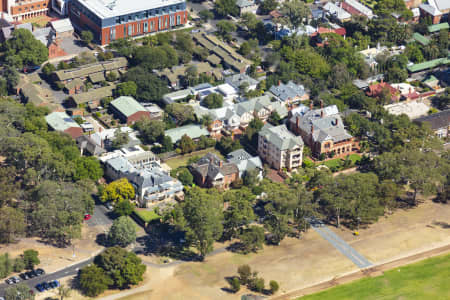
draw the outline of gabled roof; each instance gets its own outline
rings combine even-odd
[[[79,78],[75,78],[75,79],[69,82],[65,85],[65,88],[69,90],[77,87],[82,86],[84,85],[83,81]]]
[[[440,112],[426,116],[415,119],[415,122],[419,122],[420,123],[425,122],[430,124],[431,128],[431,129],[435,130],[446,127],[450,126],[450,110],[445,110]]]
[[[93,89],[87,92],[73,95],[70,97],[77,105],[91,101],[96,101],[106,97],[109,97],[113,95],[113,90],[115,89],[115,85],[111,84],[111,85],[103,87],[101,87],[97,89]]]
[[[127,62],[126,58],[122,57],[118,57],[111,60],[84,65],[76,68],[64,70],[59,70],[54,72],[58,80],[62,81],[74,78],[81,77],[87,77],[88,75],[100,72],[110,71],[110,70],[122,68],[127,66]]]
[[[442,11],[449,9],[450,9],[450,2],[447,0],[428,0],[429,3],[433,6]]]
[[[128,96],[122,96],[110,102],[110,106],[111,105],[117,110],[125,116],[128,117],[138,112],[147,111],[143,106],[132,97]]]
[[[242,84],[246,83],[249,85],[247,86],[257,85],[258,83],[258,81],[245,74],[234,74],[236,75],[229,76],[225,78],[225,82],[227,83],[237,90],[239,90],[239,88]]]
[[[255,1],[251,0],[237,0],[236,3],[236,5],[240,8],[242,8],[255,5]]]
[[[271,143],[281,150],[286,150],[294,148],[294,147],[303,145],[303,141],[300,136],[296,136],[289,131],[285,125],[280,125],[275,127],[267,123],[263,127],[259,133],[260,136],[262,136]]]
[[[429,44],[430,42],[430,40],[426,37],[417,32],[416,31],[413,35],[413,39],[419,43],[425,46]]]
[[[64,112],[54,112],[52,113],[51,113],[45,117],[47,123],[53,130],[58,131],[64,131],[70,128],[81,128],[77,123]]]
[[[432,33],[442,30],[440,29],[448,29],[450,28],[449,23],[445,22],[443,23],[441,23],[428,26],[428,30],[431,34]]]
[[[440,58],[416,64],[408,66],[407,67],[408,71],[411,72],[417,72],[422,71],[428,69],[434,68],[438,66],[450,63],[450,59],[448,58]]]
[[[165,135],[170,137],[173,143],[175,143],[181,140],[182,136],[185,135],[189,136],[192,139],[196,139],[203,135],[205,136],[209,136],[209,132],[206,128],[199,125],[198,125],[191,124],[187,125],[171,129],[165,131]]]
[[[212,153],[208,153],[203,157],[196,163],[191,165],[191,168],[195,169],[203,178],[209,178],[213,179],[222,178],[225,176],[237,173],[239,173],[239,170],[236,164],[229,162],[224,162],[216,155]]]
[[[437,9],[437,8],[432,6],[428,4],[421,4],[420,3],[419,8],[423,10],[429,14],[433,16],[437,16],[442,15],[442,12]]]
[[[56,32],[57,33],[62,33],[70,31],[73,31],[74,29],[69,18],[65,18],[67,19],[63,19],[52,21],[50,23],[53,28]]]
[[[306,94],[306,92],[303,86],[304,85],[298,85],[291,81],[290,81],[286,84],[280,83],[279,85],[275,85],[270,88],[270,92],[273,94],[283,102],[296,97],[301,97]]]

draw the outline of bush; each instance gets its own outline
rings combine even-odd
[[[248,284],[251,278],[252,274],[251,269],[249,265],[242,265],[240,266],[239,266],[237,271],[239,275],[239,277],[241,284]]]
[[[20,272],[25,269],[25,264],[23,259],[19,257],[15,259],[14,262],[13,268],[14,272]]]
[[[277,281],[273,280],[271,280],[269,284],[270,286],[270,290],[271,294],[275,294],[279,289],[279,285]]]
[[[231,290],[235,293],[239,291],[240,289],[241,284],[239,280],[239,278],[235,277],[233,277],[230,282],[231,288]]]
[[[248,285],[251,290],[261,293],[264,290],[265,282],[263,278],[254,277],[249,283]]]

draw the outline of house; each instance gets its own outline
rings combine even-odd
[[[263,165],[261,159],[257,156],[252,156],[243,149],[238,149],[238,150],[231,152],[227,155],[227,161],[236,165],[239,171],[239,177],[242,178],[245,176],[246,172],[257,170],[258,172],[258,179],[262,181],[263,175]]]
[[[82,135],[77,138],[76,137],[76,142],[79,149],[80,149],[81,155],[87,154],[93,156],[97,156],[95,157],[102,155],[107,151],[99,145],[88,135]]]
[[[145,1],[139,0],[106,0],[102,1],[82,0],[71,0],[69,5],[68,14],[74,26],[83,30],[89,29],[94,34],[94,41],[102,45],[108,44],[116,40],[124,38],[132,38],[155,32],[171,30],[185,25],[188,21],[188,14],[185,0],[171,0],[170,2],[162,0]]]
[[[209,51],[211,55],[213,54],[220,58],[223,64],[224,65],[235,70],[240,73],[246,73],[247,68],[253,63],[239,54],[232,48],[220,40],[215,36],[201,31],[193,34],[193,37],[197,44]]]
[[[111,60],[97,62],[95,63],[83,65],[76,68],[55,71],[52,75],[53,81],[59,81],[63,83],[66,83],[76,78],[83,80],[87,80],[90,76],[95,78],[95,74],[101,74],[104,76],[106,72],[117,71],[115,72],[123,73],[126,71],[127,65],[127,59],[124,57],[119,57]]]
[[[158,105],[154,104],[144,104],[145,109],[150,113],[150,120],[163,120],[164,116],[164,112]]]
[[[64,85],[64,92],[70,95],[77,94],[82,92],[84,86],[84,82],[79,78],[75,78],[75,79],[69,82]]]
[[[450,2],[447,0],[428,0],[428,3],[432,6],[436,8],[442,13],[442,17],[441,20],[448,22],[450,21],[449,17],[450,9]]]
[[[256,14],[258,7],[258,6],[254,0],[237,0],[236,3],[236,4],[239,9],[240,14],[242,17],[242,14],[247,13],[251,13]]]
[[[339,6],[332,2],[327,2],[323,7],[324,11],[326,11],[328,16],[337,20],[341,22],[341,23],[346,22],[351,20],[351,14],[346,11],[342,8],[342,4],[339,5]]]
[[[100,100],[104,98],[113,96],[113,92],[116,87],[114,84],[110,84],[110,85],[102,87],[96,89],[92,89],[87,92],[80,93],[71,95],[65,103],[68,107],[79,107],[86,104],[90,105],[92,107],[96,107],[100,104]]]
[[[74,33],[74,29],[71,22],[70,23],[70,19],[66,18],[64,19],[56,20],[49,22],[51,27],[55,33],[55,38],[57,39],[61,38],[72,37],[73,33]]]
[[[212,153],[208,153],[198,161],[195,163],[190,165],[189,168],[194,177],[196,184],[202,187],[211,188],[217,188],[223,190],[229,188],[230,184],[239,178],[239,170],[237,166],[233,163],[229,162],[225,162],[216,155]]]
[[[309,99],[309,96],[306,91],[303,85],[296,84],[290,80],[286,85],[280,81],[277,85],[272,86],[269,91],[278,101],[287,105],[291,105]]]
[[[138,132],[127,126],[123,126],[118,128],[112,128],[98,131],[90,135],[91,140],[96,145],[108,151],[112,149],[112,143],[116,136],[116,132],[119,130],[122,133],[127,133],[129,140],[130,141],[121,147],[128,148],[142,144],[138,137]]]
[[[132,97],[128,96],[122,96],[110,102],[109,107],[115,116],[122,122],[128,125],[133,124],[137,121],[144,119],[150,119],[150,112],[147,110],[138,102]]]
[[[289,127],[294,133],[301,136],[303,140],[310,148],[314,156],[319,157],[325,155],[331,157],[335,156],[342,157],[347,155],[357,150],[357,146],[354,141],[354,137],[347,132],[345,128],[336,105],[324,107],[321,102],[321,108],[313,110],[312,103],[309,108],[301,105],[297,110],[293,111],[292,115],[289,120]]]
[[[432,114],[428,116],[421,117],[414,120],[415,122],[420,123],[424,123],[428,124],[435,134],[440,138],[445,139],[449,137],[450,129],[450,110],[445,110],[440,112]]]
[[[390,96],[392,101],[398,101],[400,98],[400,92],[388,83],[381,80],[381,82],[379,83],[374,84],[370,85],[369,86],[368,90],[366,91],[366,95],[370,97],[378,98],[382,96],[383,91],[387,91],[388,92]]]
[[[284,124],[275,127],[266,123],[259,133],[258,140],[258,155],[272,167],[278,170],[286,169],[291,170],[300,167],[302,163],[303,146],[304,146],[302,138],[291,133]]]
[[[178,101],[182,101],[194,95],[190,89],[185,89],[183,90],[179,90],[174,92],[168,93],[163,95],[163,101],[165,105],[171,104],[176,102]]]
[[[431,69],[438,67],[442,65],[445,65],[450,63],[450,54],[449,57],[445,58],[445,57],[423,62],[410,65],[407,66],[407,70],[411,73],[421,72],[426,70]]]
[[[431,25],[427,27],[428,31],[430,34],[439,33],[441,29],[442,30],[449,30],[450,26],[448,22],[443,22],[445,23],[442,23]]]
[[[209,136],[209,132],[205,127],[198,125],[191,124],[187,125],[171,129],[165,131],[165,135],[171,138],[172,143],[176,143],[181,140],[181,138],[185,135],[186,135],[191,138],[191,139],[196,140],[202,136]]]
[[[136,199],[139,206],[148,208],[157,206],[162,207],[175,202],[176,198],[183,199],[183,186],[178,180],[171,177],[162,169],[157,158],[152,152],[143,150],[139,145],[133,147],[120,149],[102,156],[99,159],[105,164],[105,176],[111,180],[116,180],[122,178],[127,178],[134,188],[136,193]]]
[[[369,8],[356,0],[344,0],[344,2],[342,2],[342,8],[348,12],[353,15],[358,15],[367,17],[368,19],[372,19],[374,16],[373,11]]]
[[[240,91],[241,87],[243,86],[247,86],[247,91],[254,90],[256,90],[258,83],[258,81],[245,74],[234,74],[236,75],[229,76],[225,78],[225,83],[226,83],[232,86],[236,91]]]
[[[443,13],[436,7],[429,4],[426,4],[424,3],[419,6],[420,12],[420,14],[422,18],[429,17],[431,18],[432,24],[436,24],[440,23]]]
[[[430,76],[426,78],[421,82],[428,87],[433,90],[437,90],[441,88],[439,84],[439,79],[434,76],[435,75],[430,75]]]
[[[64,112],[53,112],[46,116],[45,119],[49,127],[53,130],[63,132],[68,134],[75,139],[83,134],[83,130],[82,129],[77,122],[76,122]]]
[[[49,9],[51,5],[51,0],[43,0],[28,2],[17,0],[10,0],[8,1],[2,1],[0,5],[0,12],[3,18],[7,19],[12,22],[17,22],[47,15]]]

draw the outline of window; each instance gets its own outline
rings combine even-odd
[[[110,40],[115,40],[116,36],[116,30],[114,27],[111,29],[110,36]]]
[[[130,37],[133,33],[133,26],[132,25],[128,25],[128,35],[130,35]]]
[[[151,21],[150,24],[150,31],[153,31],[154,29],[154,21]]]
[[[120,18],[121,17],[117,17],[115,20],[116,25],[117,24],[120,24],[121,23]]]
[[[148,22],[144,22],[146,23],[143,23],[143,32],[148,32]]]
[[[162,17],[159,18],[159,23],[158,30],[161,30],[162,26]]]
[[[177,21],[176,25],[180,25],[181,23],[181,17],[179,14],[177,17]]]
[[[40,4],[37,4],[37,7],[40,8]]]
[[[168,26],[168,24],[169,18],[165,18],[165,28],[169,27]]]
[[[125,24],[123,28],[124,29],[124,33],[123,33],[125,37],[127,35],[126,26]]]

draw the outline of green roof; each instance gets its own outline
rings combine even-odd
[[[422,81],[424,82],[422,83],[433,82],[435,81],[438,80],[434,75],[430,75],[429,77]]]
[[[165,135],[170,137],[173,143],[175,143],[179,141],[185,134],[191,138],[192,139],[196,139],[200,137],[202,135],[208,136],[209,132],[206,128],[199,125],[189,124],[191,125],[186,125],[181,127],[170,129],[165,131]]]
[[[429,69],[434,68],[438,66],[450,63],[450,59],[448,58],[439,58],[437,59],[436,59],[428,61],[421,63],[415,64],[407,67],[408,71],[411,72],[417,72]]]
[[[440,29],[449,29],[450,27],[448,23],[447,22],[443,22],[445,23],[436,24],[428,26],[428,30],[431,34],[432,33],[442,30]]]
[[[51,113],[45,117],[47,123],[53,130],[58,131],[64,131],[70,128],[77,127],[75,128],[80,128],[80,127],[77,122],[76,122],[71,118],[64,112],[55,112]]]
[[[146,111],[146,109],[132,97],[126,96],[121,96],[110,103],[114,108],[127,117],[128,117],[138,112],[142,111]]]
[[[422,35],[421,34],[416,32],[416,33],[413,34],[413,39],[419,43],[425,46],[429,44],[430,42],[430,40],[426,37]]]

